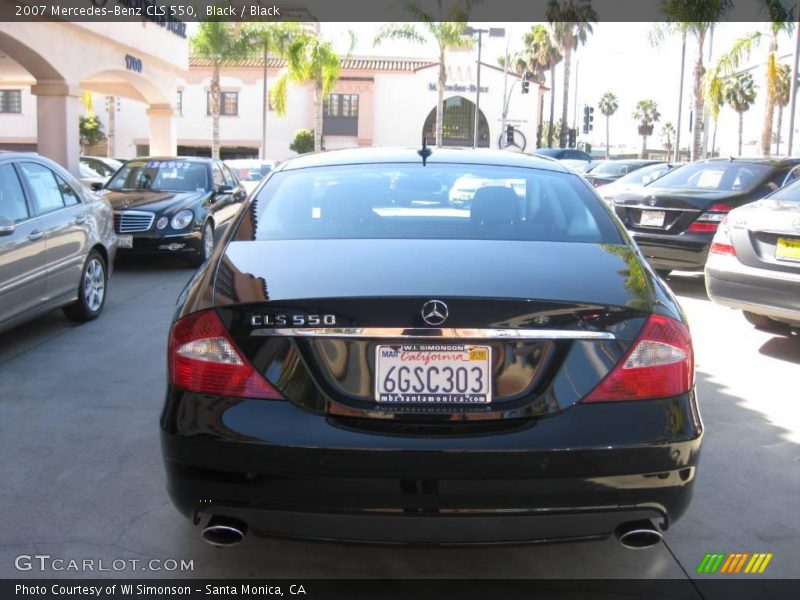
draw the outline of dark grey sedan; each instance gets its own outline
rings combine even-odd
[[[78,321],[92,320],[100,314],[105,303],[107,282],[116,250],[117,241],[113,228],[113,212],[108,202],[89,191],[64,169],[55,163],[38,155],[23,153],[0,154],[0,332],[54,308],[62,307],[68,318]]]
[[[796,181],[764,199],[733,210],[720,225],[710,247],[705,270],[705,280],[708,293],[712,301],[743,311],[748,321],[759,328],[776,333],[787,333],[791,330],[800,331],[800,181]]]

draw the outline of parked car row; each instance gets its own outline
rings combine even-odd
[[[101,157],[83,156],[80,160],[80,180],[47,158],[28,153],[2,153],[0,157],[0,330],[8,329],[43,312],[62,307],[69,318],[83,322],[98,317],[104,306],[109,276],[116,256],[170,254],[180,256],[193,267],[199,266],[211,256],[220,230],[228,225],[237,213],[248,192],[240,177],[244,176],[253,187],[272,169],[274,163],[266,161],[233,162],[233,166],[206,158],[144,157],[123,161]]]
[[[711,301],[743,311],[747,320],[759,328],[778,333],[797,331],[800,324],[800,158],[732,158],[705,160],[683,165],[649,161],[603,161],[583,174],[612,207],[651,265],[664,278],[673,270],[704,271],[707,292]]]

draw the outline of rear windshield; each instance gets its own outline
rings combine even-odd
[[[209,190],[206,166],[202,163],[170,160],[162,161],[141,161],[133,160],[126,163],[107,184],[106,188],[113,191],[136,191],[140,190],[157,191],[173,191],[184,192],[205,191]]]
[[[658,187],[674,189],[689,189],[731,191],[749,191],[762,181],[772,168],[770,165],[763,164],[732,162],[713,162],[689,164],[666,175],[659,179]]]
[[[351,239],[362,238],[531,240],[572,241],[619,244],[622,240],[612,218],[592,190],[577,175],[536,169],[456,164],[433,165],[409,164],[382,164],[307,168],[275,173],[249,207],[253,218],[242,220],[237,239]]]
[[[599,164],[596,168],[592,169],[591,174],[599,176],[605,175],[616,176],[622,176],[636,169],[640,165],[613,161],[608,161]]]
[[[626,175],[618,180],[619,184],[641,185],[645,185],[657,179],[671,170],[674,167],[665,163],[652,165],[638,169]]]
[[[787,202],[791,202],[800,203],[800,180],[795,180],[795,181],[779,189],[768,197],[771,200],[779,200]]]

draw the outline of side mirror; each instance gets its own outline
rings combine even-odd
[[[0,217],[0,236],[7,236],[13,234],[15,230],[15,222],[3,217]]]
[[[99,191],[103,189],[104,185],[103,183],[99,182],[92,182],[90,185],[90,189],[93,191]]]
[[[215,193],[218,194],[230,193],[233,192],[235,188],[233,186],[225,185],[219,185],[215,187]]]

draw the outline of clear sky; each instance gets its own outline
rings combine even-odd
[[[656,100],[662,117],[655,131],[666,121],[677,122],[677,113],[681,46],[679,37],[669,38],[659,47],[653,48],[648,41],[648,32],[654,25],[647,23],[604,23],[594,25],[594,33],[573,57],[569,119],[572,120],[576,66],[578,71],[578,120],[580,128],[582,104],[596,105],[603,92],[612,91],[618,96],[620,108],[611,120],[611,145],[624,144],[635,150],[641,143],[632,114],[637,101],[647,98]],[[437,54],[435,44],[416,45],[401,41],[388,41],[374,48],[373,40],[382,23],[321,23],[321,33],[335,43],[338,50],[346,52],[350,42],[348,30],[357,35],[353,54],[435,58]],[[768,49],[765,43],[755,49],[747,66],[760,66],[752,71],[759,93],[755,104],[744,118],[744,144],[759,140],[763,120],[765,96],[762,64],[765,60]],[[767,31],[767,23],[721,23],[714,30],[712,62],[723,52],[730,48],[735,39],[751,31]],[[727,106],[721,110],[716,143],[723,155],[737,153],[738,118],[735,112]],[[690,37],[687,43],[681,140],[682,148],[691,141],[688,125],[692,91],[692,72],[697,46]],[[523,35],[534,23],[483,23],[474,25],[505,27],[511,53],[520,48]],[[495,61],[506,52],[506,39],[494,38],[484,44],[484,62]],[[585,139],[597,145],[605,142],[605,120],[596,108],[594,131]],[[783,34],[780,40],[779,55],[791,55],[794,44],[794,36]],[[556,116],[560,114],[563,72],[558,67],[556,75]],[[788,106],[783,118],[783,140],[788,136]],[[800,154],[798,132],[800,123],[798,119],[796,130],[795,154]],[[743,154],[754,154],[759,151],[757,146],[743,149]],[[649,147],[661,147],[658,134]],[[789,64],[792,58],[788,56],[781,61]],[[549,107],[549,97],[545,97],[546,107]]]

